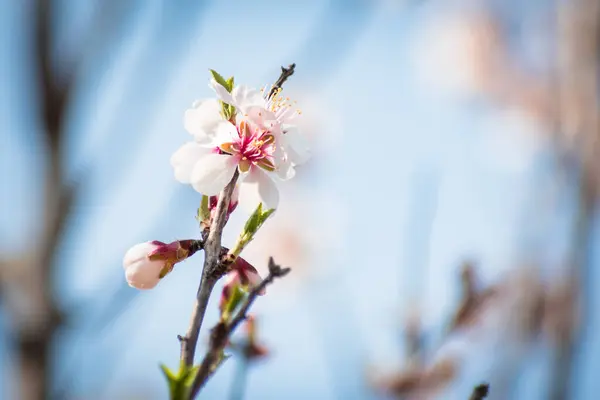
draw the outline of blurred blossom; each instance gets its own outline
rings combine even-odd
[[[309,143],[311,148],[317,157],[333,149],[341,140],[343,133],[342,114],[338,106],[333,102],[327,100],[325,92],[319,95],[312,92],[306,92],[297,88],[293,88],[290,92],[302,107],[303,112],[301,117],[295,119],[294,124],[298,126]],[[311,166],[312,163],[306,166]]]
[[[544,305],[544,311],[543,326],[544,332],[555,344],[559,344],[579,329],[582,319],[582,313],[580,301],[580,293],[576,277],[570,276],[553,281],[547,288]]]
[[[268,348],[261,344],[258,340],[258,332],[256,318],[252,315],[248,315],[245,321],[244,326],[246,333],[246,341],[244,344],[243,349],[244,357],[249,361],[256,361],[260,359],[264,358],[268,356],[269,352]]]
[[[479,134],[474,140],[475,154],[479,157],[479,161],[501,172],[517,174],[522,174],[530,171],[541,151],[547,143],[545,132],[539,124],[520,109],[514,108],[493,111],[483,117]]]
[[[495,50],[498,45],[498,39],[497,29],[493,21],[484,14],[450,11],[442,13],[437,13],[428,20],[418,33],[413,43],[413,61],[418,78],[433,89],[457,95],[472,95],[480,93],[489,84],[498,78],[495,73],[499,62]]]
[[[299,278],[313,273],[312,269],[319,257],[326,252],[334,252],[341,247],[341,222],[339,213],[334,212],[335,200],[327,198],[327,193],[291,186],[285,186],[281,194],[286,199],[283,206],[278,210],[276,217],[271,219],[264,225],[244,252],[246,258],[252,261],[260,269],[266,267],[270,255],[281,265],[291,267],[293,272],[290,277],[276,286],[285,286],[286,282],[293,281],[293,277]],[[342,204],[338,204],[339,209],[343,208]]]

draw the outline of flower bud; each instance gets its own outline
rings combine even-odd
[[[239,187],[236,185],[232,194],[230,203],[229,204],[226,216],[226,222],[229,217],[234,211],[236,209],[239,202]],[[218,202],[219,196],[210,196],[209,201],[209,208],[211,219],[214,219]]]
[[[154,241],[137,244],[128,250],[125,255],[123,261],[123,265],[127,282],[132,287],[139,289],[150,289],[155,287],[161,279],[171,271],[176,263],[182,261],[195,253],[199,248],[199,242],[195,240],[184,240],[172,242],[168,244],[158,241]]]
[[[256,321],[253,315],[248,315],[245,322],[245,328],[247,336],[247,340],[243,350],[244,350],[244,355],[247,360],[252,361],[260,359],[266,357],[269,353],[269,349],[257,342],[257,332]]]
[[[237,286],[248,291],[253,289],[259,285],[263,281],[256,269],[249,263],[241,257],[237,257],[236,260],[232,266],[232,270],[226,275],[224,284],[220,300],[219,307],[222,312],[229,301]],[[259,292],[259,295],[263,295],[267,292],[264,289]]]

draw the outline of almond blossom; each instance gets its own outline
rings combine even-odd
[[[172,155],[171,161],[176,179],[183,183],[191,184],[196,191],[209,196],[215,196],[229,183],[237,169],[239,176],[241,196],[249,203],[249,207],[255,207],[259,201],[269,208],[278,208],[279,194],[273,179],[286,180],[291,179],[295,174],[295,166],[307,161],[310,156],[307,144],[296,127],[288,123],[301,113],[292,110],[292,104],[280,95],[281,89],[276,89],[271,97],[266,87],[261,92],[243,85],[235,86],[230,93],[213,79],[210,85],[215,91],[219,100],[213,99],[195,102],[192,109],[187,110],[184,117],[184,126],[195,140],[185,144]],[[234,106],[237,113],[227,120],[220,114],[221,102]]]
[[[234,106],[240,114],[252,121],[262,129],[269,132],[277,137],[280,147],[289,159],[287,161],[293,165],[301,165],[310,158],[310,152],[306,141],[296,126],[292,124],[293,120],[303,113],[294,107],[295,102],[291,102],[290,98],[281,96],[282,89],[271,86],[266,86],[259,91],[244,85],[237,85],[230,93],[219,83],[212,79],[209,85],[215,92],[221,101]]]
[[[141,290],[154,288],[165,275],[172,271],[175,264],[193,255],[199,248],[198,243],[194,240],[183,240],[173,242],[168,244],[158,241],[153,241],[136,244],[127,251],[123,260],[123,265],[127,282],[130,286]]]
[[[258,198],[267,208],[276,208],[279,201],[279,195],[278,190],[272,178],[289,179],[292,175],[286,172],[292,166],[283,162],[280,152],[276,154],[274,136],[260,129],[247,120],[242,120],[236,125],[229,123],[223,124],[215,134],[215,146],[208,147],[196,142],[188,142],[178,150],[171,158],[171,163],[174,168],[176,179],[183,183],[189,183],[198,192],[208,196],[216,196],[230,182],[237,168],[239,172],[240,191],[242,196]]]

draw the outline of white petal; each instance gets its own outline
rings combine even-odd
[[[276,117],[274,113],[266,109],[262,106],[249,106],[244,112],[244,116],[249,120],[258,126],[263,129],[268,130],[273,134],[277,135],[280,131],[280,124]]]
[[[263,205],[263,209],[277,208],[279,201],[279,192],[277,186],[269,176],[258,167],[253,167],[251,171],[248,173],[240,187],[240,202],[246,209],[254,211],[254,210],[262,201]]]
[[[218,98],[225,103],[230,104],[234,104],[233,99],[231,95],[227,90],[227,89],[220,84],[215,80],[211,78],[209,85],[210,88],[214,90]]]
[[[241,111],[245,113],[249,107],[256,106],[264,108],[265,106],[265,100],[260,92],[245,85],[237,85],[232,91],[231,95],[233,98],[234,105]]]
[[[204,195],[210,196],[217,195],[231,180],[237,165],[236,159],[231,156],[211,153],[201,157],[195,165],[190,180],[195,190]]]
[[[130,265],[146,258],[149,253],[155,250],[158,246],[149,242],[143,242],[135,245],[128,250],[124,256],[123,262],[123,266],[126,270]]]
[[[174,170],[174,175],[176,180],[182,183],[189,184],[191,175],[195,165],[199,159],[211,152],[210,148],[202,146],[195,142],[188,142],[178,149],[171,157],[170,162]]]
[[[295,169],[288,156],[283,150],[281,146],[277,146],[274,155],[276,171],[275,172],[280,179],[285,181],[290,179],[295,176]]]
[[[138,244],[129,249],[125,255],[123,261],[123,265],[125,272],[125,276],[128,283],[131,287],[144,290],[153,288],[158,284],[160,280],[159,276],[161,271],[164,266],[164,262],[160,261],[150,261],[146,256],[158,246],[149,242]]]
[[[296,126],[288,126],[284,128],[285,134],[282,134],[279,138],[290,161],[295,165],[299,165],[304,163],[310,159],[311,154],[308,142]]]
[[[236,126],[229,122],[226,122],[219,125],[216,132],[215,136],[214,145],[219,146],[224,143],[231,142],[237,138],[239,138],[238,132]]]
[[[164,266],[164,262],[158,261],[141,260],[133,264],[132,264],[125,269],[125,275],[129,286],[142,290],[154,288],[160,281],[160,273]]]
[[[187,131],[194,136],[195,140],[202,144],[207,144],[211,142],[215,131],[219,123],[223,122],[223,118],[220,114],[221,107],[219,101],[215,99],[209,99],[194,103],[193,107],[187,110],[184,115],[184,126]]]
[[[284,181],[291,179],[294,177],[296,172],[293,164],[287,158],[283,160],[277,165],[277,167],[276,172],[279,178]]]

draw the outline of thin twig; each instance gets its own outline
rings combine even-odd
[[[225,271],[219,271],[219,265],[221,249],[221,239],[222,233],[226,220],[226,214],[239,174],[237,169],[229,183],[220,194],[215,217],[211,226],[209,235],[204,246],[205,254],[205,258],[202,275],[197,293],[195,306],[191,318],[190,325],[184,337],[178,337],[181,343],[181,352],[180,357],[182,362],[189,366],[193,365],[195,351],[202,323],[212,290],[219,278],[223,275]]]
[[[269,263],[269,274],[258,286],[251,290],[249,294],[242,304],[240,309],[231,321],[220,321],[211,331],[209,349],[204,358],[194,380],[190,393],[190,399],[193,399],[208,380],[210,376],[216,369],[215,363],[218,363],[227,344],[231,335],[242,321],[246,319],[247,313],[255,300],[262,291],[277,278],[285,276],[289,273],[290,268],[283,268],[276,264],[271,256]]]
[[[475,387],[469,399],[470,400],[482,400],[486,398],[489,393],[489,384],[485,383],[484,383]]]
[[[275,83],[274,83],[272,88],[270,92],[269,93],[269,98],[273,96],[277,90],[281,88],[282,86],[287,80],[290,77],[294,74],[296,65],[297,64],[293,63],[286,68],[282,66],[281,69],[281,73],[279,77]]]

